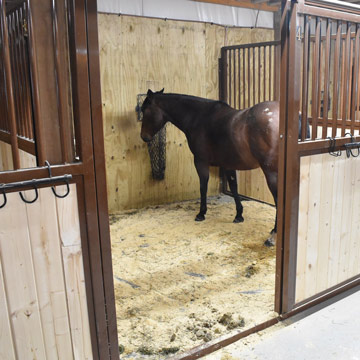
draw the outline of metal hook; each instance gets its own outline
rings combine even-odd
[[[57,194],[54,186],[51,187],[51,189],[54,195],[58,198],[64,198],[69,195],[70,191],[69,183],[67,179],[65,179],[66,184],[67,188],[66,194],[62,195]]]
[[[345,136],[350,135],[351,139],[351,140],[350,144],[345,144],[347,158],[350,158],[350,156],[357,158],[360,154],[360,147],[358,146],[357,146],[358,154],[356,155],[352,152],[351,145],[354,144],[353,146],[355,146],[359,144],[357,142],[355,145],[354,140],[354,138],[352,134],[350,133],[345,133]]]
[[[38,190],[36,186],[37,185],[32,186],[34,187],[35,193],[35,198],[32,200],[26,200],[22,193],[23,192],[19,192],[19,194],[21,198],[25,203],[30,204],[35,202],[38,198]]]
[[[0,209],[4,207],[6,204],[7,203],[7,199],[5,191],[6,190],[2,190],[3,197],[4,199],[3,204],[0,205]]]
[[[64,195],[60,195],[56,193],[55,187],[53,185],[51,188],[52,191],[55,196],[55,197],[60,198],[64,198],[68,196],[70,192],[69,182],[68,179],[65,179],[66,184],[67,188],[67,190],[65,194]],[[46,159],[45,163],[48,168],[49,174],[50,179],[52,176],[51,172],[51,168],[50,164]]]
[[[336,138],[334,137],[335,138],[329,137],[326,138],[330,140],[329,153],[331,155],[337,157],[341,156],[341,150],[339,150],[336,152],[335,153],[336,142]]]

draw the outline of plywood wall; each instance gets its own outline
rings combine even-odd
[[[273,197],[268,187],[263,171],[259,167],[258,169],[245,171],[237,171],[238,186],[238,190],[239,194],[261,201],[265,202],[269,204],[275,204]]]
[[[0,141],[0,171],[6,171],[13,170],[13,166],[12,153],[11,145],[4,142]],[[25,152],[21,150],[19,150],[20,156],[20,167],[23,169],[36,167],[36,158],[35,156]]]
[[[218,99],[218,59],[220,55],[220,48],[225,45],[246,43],[266,40],[273,36],[272,31],[260,29],[227,29],[223,27],[209,24],[123,16],[99,14],[99,40],[106,160],[109,206],[110,212],[181,200],[199,198],[199,182],[193,163],[193,157],[188,147],[185,136],[170,123],[167,127],[167,152],[165,180],[157,182],[151,178],[150,161],[146,146],[140,138],[141,123],[137,122],[135,110],[137,94],[146,93],[148,89],[157,90],[165,88],[165,92],[182,93],[214,99]],[[209,194],[217,194],[219,190],[219,182],[218,169],[212,169],[209,185]]]
[[[360,158],[346,158],[344,150],[341,157],[334,157],[329,154],[301,157],[300,197],[298,243],[296,290],[296,301],[298,302],[340,283],[360,273]]]
[[[39,198],[34,204],[25,204],[17,193],[7,194],[8,202],[0,211],[0,359],[92,359],[92,354],[86,296],[84,282],[84,272],[82,259],[76,189],[75,185],[71,185],[71,193],[64,199],[56,199],[49,187],[39,190]],[[29,199],[34,198],[33,190],[24,192],[24,196]],[[61,185],[57,190],[61,195],[63,190]]]

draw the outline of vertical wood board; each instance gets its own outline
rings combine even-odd
[[[8,359],[93,359],[92,351],[84,274],[76,190],[74,183],[70,188],[70,195],[64,199],[56,198],[50,188],[39,189],[39,197],[33,204],[25,204],[20,198],[17,192],[7,194],[8,202],[0,211],[0,309],[1,358]],[[34,190],[22,192],[27,200],[34,197]],[[64,194],[64,186],[57,186],[56,191],[60,194]]]
[[[360,188],[360,158],[347,158],[343,150],[342,156],[336,158],[327,154],[315,155],[301,158],[299,217],[296,290],[296,302],[302,301],[359,274],[360,270],[359,258],[360,252],[360,239],[359,235],[360,223],[359,210]]]

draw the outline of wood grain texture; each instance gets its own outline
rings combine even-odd
[[[4,142],[0,141],[0,171],[4,171],[13,170],[13,163],[11,149],[11,145]]]
[[[7,194],[8,200],[7,204],[0,212],[0,346],[0,359],[93,359],[92,354],[81,244],[76,189],[76,185],[72,184],[69,196],[63,199],[55,198],[50,188],[39,189],[39,199],[31,204],[25,204],[20,198],[17,192]],[[34,196],[33,190],[22,192],[28,200]],[[65,192],[63,186],[56,186],[58,194]]]
[[[360,158],[347,158],[344,151],[341,157],[334,158],[328,154],[317,155],[301,158],[299,218],[296,290],[296,301],[298,302],[338,284],[360,273],[359,257],[360,253],[360,239],[359,235],[360,223],[360,215],[359,203],[360,195]]]
[[[193,163],[193,157],[188,147],[185,136],[171,124],[167,124],[166,164],[165,181],[152,180],[147,146],[140,138],[141,123],[137,122],[135,110],[137,94],[146,93],[149,88],[155,91],[165,88],[165,92],[182,93],[214,99],[219,99],[218,61],[221,46],[254,41],[264,36],[271,36],[273,32],[260,29],[246,29],[226,28],[210,24],[99,14],[99,38],[106,162],[108,186],[109,212],[182,200],[199,198],[199,181]],[[213,195],[219,192],[219,170],[215,168],[210,171],[209,194]]]
[[[1,209],[0,224],[0,249],[4,280],[13,335],[15,350],[17,358],[22,359],[46,359],[46,352],[44,344],[44,336],[37,293],[31,244],[27,224],[26,206],[17,193],[7,194],[8,198],[8,202],[5,208]],[[24,194],[24,196],[33,196],[33,190],[30,194]]]

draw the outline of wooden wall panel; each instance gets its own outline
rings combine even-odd
[[[39,199],[32,204],[25,204],[16,193],[7,194],[8,201],[6,206],[0,210],[0,316],[1,343],[7,341],[6,350],[1,346],[0,357],[6,359],[18,358],[23,359],[91,359],[92,355],[81,246],[79,241],[80,233],[76,191],[76,185],[71,185],[70,195],[64,199],[56,199],[49,187],[39,190]],[[34,190],[24,191],[24,196],[29,199],[33,198]],[[62,186],[57,186],[57,192],[62,193]]]
[[[6,171],[13,170],[13,163],[12,156],[11,145],[4,142],[0,141],[0,171]],[[25,152],[21,150],[19,150],[20,155],[20,159],[21,169],[37,167],[36,166],[36,158],[35,156]]]
[[[165,92],[182,93],[215,99],[219,98],[218,61],[221,46],[247,42],[264,34],[273,33],[267,30],[253,29],[226,28],[210,24],[99,14],[99,39],[106,160],[109,206],[110,212],[181,200],[199,198],[199,182],[193,163],[193,156],[188,148],[185,136],[171,124],[167,124],[167,154],[165,180],[157,182],[151,178],[150,162],[146,144],[140,138],[141,123],[137,122],[135,110],[137,94],[146,93],[148,89],[157,90],[165,88]],[[219,182],[218,169],[212,169],[209,185],[209,194],[217,194],[219,190]]]
[[[360,158],[347,158],[344,150],[342,156],[337,158],[327,154],[311,156],[301,158],[300,193],[297,270],[296,287],[296,302],[304,300],[326,289],[336,285],[360,273],[360,234]]]
[[[0,141],[0,171],[4,171],[13,170],[13,163],[12,156],[11,145],[4,142]]]
[[[275,204],[273,197],[267,185],[266,179],[261,169],[259,167],[258,169],[245,171],[237,171],[238,185],[238,190],[239,194],[258,200],[271,204]]]

